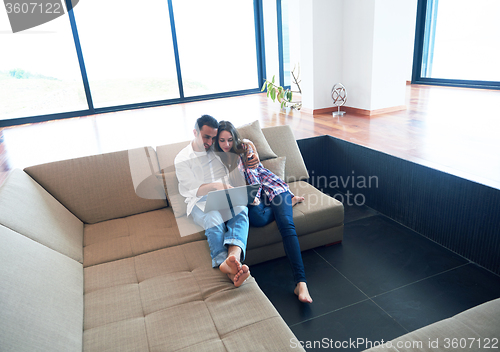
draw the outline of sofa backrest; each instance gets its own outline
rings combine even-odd
[[[37,350],[64,351],[81,351],[83,336],[83,223],[23,171],[18,169],[12,171],[6,180],[0,187],[0,351],[33,351]]]
[[[0,188],[0,224],[83,264],[83,223],[63,206],[28,175],[20,169],[14,169]]]
[[[61,203],[82,221],[89,224],[132,215],[157,209],[167,206],[166,199],[150,199],[141,197],[135,192],[138,186],[132,177],[131,167],[129,160],[134,160],[137,153],[133,150],[134,157],[129,158],[129,150],[121,151],[49,163],[26,168],[25,171]],[[152,175],[149,162],[144,162],[132,167],[144,167],[143,173]],[[157,165],[156,156],[152,148],[148,148],[148,153]]]
[[[285,170],[285,181],[289,183],[308,179],[309,175],[304,161],[292,130],[287,124],[282,126],[275,126],[261,129],[273,151],[280,157],[286,157]]]

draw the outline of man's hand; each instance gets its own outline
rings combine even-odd
[[[231,185],[223,183],[218,182],[215,182],[210,184],[213,188],[212,191],[226,189],[234,188]]]
[[[257,167],[259,165],[260,161],[257,154],[255,153],[249,153],[247,156],[247,166],[248,168],[253,169]]]
[[[207,194],[212,191],[226,189],[233,188],[231,185],[219,182],[212,182],[214,183],[203,184],[200,186],[198,190],[196,195],[199,197],[203,196]]]

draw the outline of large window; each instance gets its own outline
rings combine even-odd
[[[500,25],[498,19],[500,15],[500,0],[477,0],[473,2],[465,0],[420,0],[418,4],[418,11],[413,80],[418,83],[442,84],[472,86],[481,86],[491,88],[500,88]]]
[[[136,108],[259,92],[266,75],[266,63],[278,67],[278,60],[282,72],[275,72],[280,76],[290,71],[287,48],[288,28],[281,29],[280,11],[281,3],[286,17],[286,0],[153,0],[135,1],[87,0],[78,2],[73,10],[56,19],[31,29],[15,33],[11,32],[7,13],[0,10],[0,104],[0,127],[17,124]],[[276,26],[282,39],[276,39]],[[281,57],[276,54],[279,41]]]
[[[139,2],[131,0],[109,1],[88,0],[79,2],[74,11],[82,51],[94,107],[97,108],[179,98],[179,93],[169,17],[168,3],[164,0],[146,0]]]
[[[187,0],[173,0],[173,7],[184,92],[185,96],[194,96],[257,88],[259,84],[258,78],[254,10],[253,0],[219,0],[209,1]]]
[[[0,45],[1,49],[0,60],[0,120],[13,119],[36,115],[53,114],[88,109],[76,52],[71,29],[67,16],[63,16],[32,29],[12,34],[7,13],[0,10]]]

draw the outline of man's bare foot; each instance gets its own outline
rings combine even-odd
[[[294,293],[298,296],[299,300],[300,301],[306,303],[312,303],[312,299],[308,291],[307,284],[304,282],[299,282],[294,290]]]
[[[236,275],[241,269],[241,264],[234,255],[229,255],[226,259],[219,267],[220,270],[224,273],[230,275]]]
[[[249,277],[250,273],[249,267],[245,264],[244,263],[241,267],[241,270],[236,274],[232,280],[233,280],[235,287],[237,287],[241,286],[248,277]]]
[[[304,197],[294,196],[292,199],[292,206],[294,206],[298,203],[303,202],[305,198]]]

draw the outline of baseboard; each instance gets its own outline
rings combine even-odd
[[[392,112],[406,110],[406,105],[401,105],[403,106],[397,106],[380,109],[372,110],[368,110],[356,108],[351,107],[347,106],[342,107],[341,110],[346,111],[344,112],[349,113],[356,114],[366,116],[372,116],[382,114],[390,113]]]
[[[353,114],[365,116],[373,116],[398,111],[406,110],[406,105],[396,106],[387,108],[372,110],[361,109],[347,106],[343,106],[339,109],[349,114]],[[327,107],[329,108],[315,109],[302,108],[301,111],[308,114],[315,115],[330,113],[338,110],[338,107]]]

